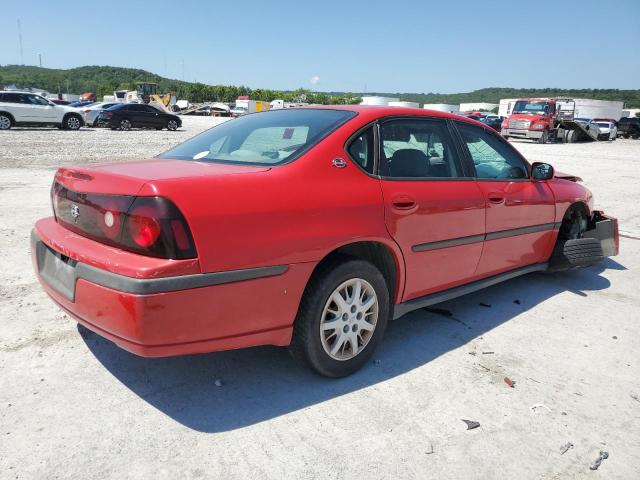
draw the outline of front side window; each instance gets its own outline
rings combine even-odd
[[[29,98],[29,102],[34,105],[49,105],[49,102],[45,99],[44,98],[37,95],[29,95],[28,98]]]
[[[445,178],[462,177],[459,161],[445,122],[437,120],[425,120],[399,119],[383,123],[380,128],[380,163],[381,176],[396,178]]]
[[[521,179],[528,178],[527,168],[519,156],[514,152],[510,146],[496,136],[488,132],[484,128],[473,125],[457,124],[462,136],[465,144],[474,163],[477,178],[486,179]]]
[[[373,127],[369,127],[352,140],[347,149],[350,157],[354,161],[364,170],[370,174],[374,174],[374,140]]]
[[[356,114],[352,112],[343,110],[309,109],[283,110],[252,114],[228,121],[209,130],[160,155],[161,158],[261,165],[275,165],[294,159]]]

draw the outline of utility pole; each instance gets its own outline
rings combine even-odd
[[[21,65],[25,66],[24,65],[24,62],[23,47],[21,29],[21,22],[19,18],[17,20],[18,33],[19,47],[20,59]]]
[[[42,54],[40,53],[38,54],[39,60],[39,67],[42,68]]]
[[[183,83],[185,81],[184,70],[184,60],[183,58],[181,62],[182,70],[182,79]]]

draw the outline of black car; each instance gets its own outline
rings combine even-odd
[[[501,127],[503,119],[501,117],[493,116],[487,116],[482,118],[478,121],[480,121],[490,127],[499,132],[501,131]]]
[[[182,126],[181,119],[175,115],[163,112],[150,105],[129,103],[131,104],[118,104],[103,111],[98,117],[97,121],[98,125],[110,127],[112,129],[129,130],[132,128],[154,128],[159,131],[165,128],[173,131]]]
[[[625,138],[633,137],[631,138],[640,138],[640,117],[626,117],[620,119],[618,123],[618,136],[622,136]]]

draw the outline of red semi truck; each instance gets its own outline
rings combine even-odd
[[[546,143],[550,140],[560,141],[569,143],[584,140],[597,140],[598,131],[592,131],[589,125],[575,121],[575,99],[529,98],[523,98],[515,101],[510,115],[503,121],[501,132],[505,138],[518,138],[536,140],[540,143]]]

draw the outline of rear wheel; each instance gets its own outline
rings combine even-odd
[[[10,116],[5,114],[0,114],[0,130],[7,130],[9,129],[14,125]]]
[[[290,351],[295,358],[308,365],[319,374],[330,377],[340,377],[348,375],[360,369],[369,359],[383,336],[389,316],[389,292],[384,277],[378,269],[366,260],[346,258],[321,266],[307,285],[294,326],[294,330]]]
[[[122,119],[119,124],[119,126],[120,130],[127,131],[131,129],[132,127],[131,121],[127,119]]]

